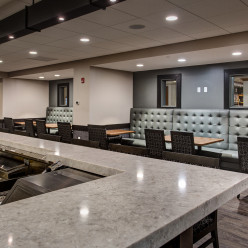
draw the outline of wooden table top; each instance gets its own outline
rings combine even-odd
[[[55,128],[53,129],[57,128],[58,128],[58,127],[57,123],[46,123],[46,128],[50,128],[52,129]],[[15,122],[15,124],[21,125],[25,125],[25,122]],[[33,124],[36,125],[36,123],[34,120]]]
[[[194,137],[194,144],[197,146],[203,146],[215,143],[224,141],[224,139],[217,138],[201,137]],[[171,136],[165,136],[165,142],[171,142]]]
[[[119,130],[107,130],[106,132],[108,136],[116,136],[120,135],[125,134],[135,133],[135,131],[125,130],[117,129]]]
[[[135,131],[126,130],[118,129],[116,130],[107,130],[106,132],[108,136],[116,136],[120,135],[125,134],[135,133]],[[57,123],[46,123],[46,128],[50,128],[53,129],[58,128],[58,127]],[[15,122],[15,124],[21,125],[25,125],[25,122]],[[36,125],[36,123],[34,120],[33,124]]]

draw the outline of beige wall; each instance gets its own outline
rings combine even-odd
[[[126,123],[130,122],[130,110],[133,106],[133,73],[121,71],[98,68],[92,67],[90,73],[90,89],[89,124],[111,124]]]
[[[49,101],[49,84],[47,81],[27,80],[18,79],[4,78],[3,81],[3,116],[7,117],[18,118],[29,118],[46,117],[46,107],[48,107]]]
[[[74,99],[73,106],[73,123],[77,125],[88,125],[89,121],[89,98],[90,98],[89,94],[90,76],[90,67],[87,65],[82,64],[74,67],[73,89],[73,101]],[[81,82],[81,78],[85,78],[85,82],[83,85]],[[79,103],[79,105],[76,104],[77,100]]]

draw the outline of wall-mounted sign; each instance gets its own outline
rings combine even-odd
[[[81,78],[81,83],[85,83],[85,78]]]

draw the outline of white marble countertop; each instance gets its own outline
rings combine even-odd
[[[97,247],[112,248],[127,247],[148,248],[159,247],[190,227],[195,223],[218,208],[241,192],[248,188],[248,175],[196,166],[177,163],[88,148],[2,133],[0,133],[0,146],[9,146],[15,149],[20,149],[34,152],[45,156],[48,161],[60,161],[69,166],[98,174],[104,175],[108,177],[39,196],[0,206],[0,247],[29,248],[90,248]]]

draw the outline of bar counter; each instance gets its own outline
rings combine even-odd
[[[220,170],[141,157],[84,147],[48,141],[9,134],[0,133],[0,148],[10,147],[14,150],[20,149],[41,156],[47,160],[55,162],[59,160],[68,166],[105,176],[105,178],[86,183],[27,199],[0,206],[0,247],[29,248],[91,248],[95,247],[114,248],[158,248],[181,233],[240,193],[248,188],[248,175]]]

